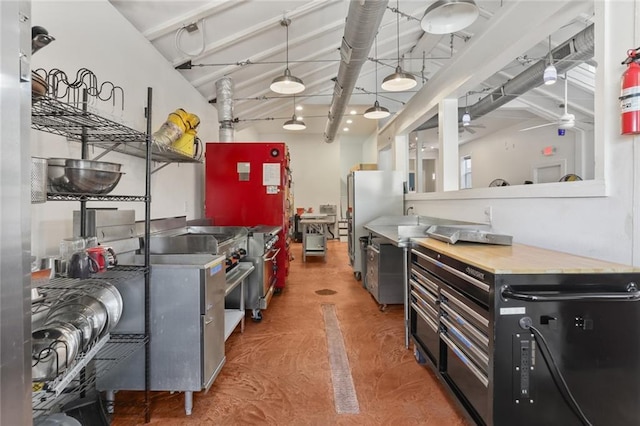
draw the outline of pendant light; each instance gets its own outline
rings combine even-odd
[[[298,119],[295,113],[295,95],[293,98],[294,113],[291,120],[286,121],[283,125],[283,129],[288,130],[302,130],[306,129],[306,124],[300,119]]]
[[[550,85],[554,84],[557,80],[557,70],[553,63],[553,58],[551,48],[551,36],[549,36],[549,52],[548,56],[549,62],[543,73],[543,80],[545,85]]]
[[[375,55],[376,59],[375,64],[375,77],[376,97],[374,105],[366,110],[363,116],[368,119],[379,119],[389,117],[390,113],[388,109],[379,105],[378,98],[377,84],[378,80],[378,75],[377,71],[378,67],[377,58],[378,55],[377,50],[377,37],[376,35],[375,44]]]
[[[465,126],[469,126],[471,123],[471,117],[468,110],[468,91],[465,95],[465,112],[462,117],[462,125]]]
[[[296,94],[304,91],[305,87],[301,79],[292,75],[289,69],[288,64],[289,55],[288,52],[288,30],[291,20],[287,18],[283,18],[280,23],[282,26],[286,27],[286,68],[283,75],[274,79],[270,86],[270,89],[275,92],[281,94]]]
[[[425,32],[433,34],[447,34],[459,31],[469,26],[476,20],[479,15],[479,9],[474,0],[437,0],[427,8],[421,22],[421,27]]]
[[[400,48],[399,19],[400,14],[399,9],[399,0],[398,0],[396,9],[397,19],[397,44],[398,64],[394,73],[386,77],[383,81],[381,87],[384,90],[395,92],[408,90],[416,86],[417,82],[411,74],[403,72],[403,71],[400,65]]]

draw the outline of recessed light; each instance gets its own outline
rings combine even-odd
[[[343,131],[347,132],[350,130],[348,129],[350,128],[346,127],[342,129],[344,130]]]
[[[297,105],[296,108],[296,110],[300,111],[304,109],[303,108],[301,105]]]
[[[346,122],[348,124],[352,124],[353,122],[353,120],[349,119],[347,119]]]
[[[355,110],[351,110],[350,113],[352,115],[356,115],[357,113],[357,111]]]
[[[299,121],[303,121],[303,117],[301,116],[297,116],[297,120]]]

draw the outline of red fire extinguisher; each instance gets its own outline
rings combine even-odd
[[[631,49],[627,52],[628,58],[621,63],[629,65],[622,76],[621,83],[621,94],[620,98],[621,116],[621,135],[631,135],[640,134],[640,63],[640,48],[636,49]]]

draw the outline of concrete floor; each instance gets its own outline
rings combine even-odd
[[[413,351],[404,348],[403,309],[402,305],[389,305],[384,313],[380,311],[375,301],[355,278],[348,261],[347,244],[333,240],[329,242],[326,262],[320,257],[308,257],[306,263],[302,263],[301,244],[292,244],[293,259],[286,287],[280,295],[274,296],[260,323],[255,323],[247,316],[245,332],[241,334],[238,328],[226,342],[226,364],[207,394],[195,393],[193,415],[185,416],[183,394],[152,392],[151,424],[156,425],[386,425],[417,425],[450,426],[470,424],[430,370],[414,361]],[[359,414],[336,414],[322,304],[333,304],[343,338],[359,408]],[[118,426],[143,424],[141,392],[119,392],[116,396],[116,413],[112,424]]]

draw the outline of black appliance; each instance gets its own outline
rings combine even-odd
[[[421,245],[411,250],[409,289],[410,293],[410,331],[419,356],[426,359],[439,377],[459,400],[476,423],[483,425],[564,425],[639,425],[640,421],[640,336],[635,327],[640,321],[640,274],[637,269],[533,248],[517,245],[513,247],[491,247],[488,256],[474,256],[483,248],[467,243],[459,247],[425,238]],[[511,258],[530,261],[520,268]],[[566,258],[567,268],[554,267]],[[545,267],[545,256],[549,256],[549,267]]]

